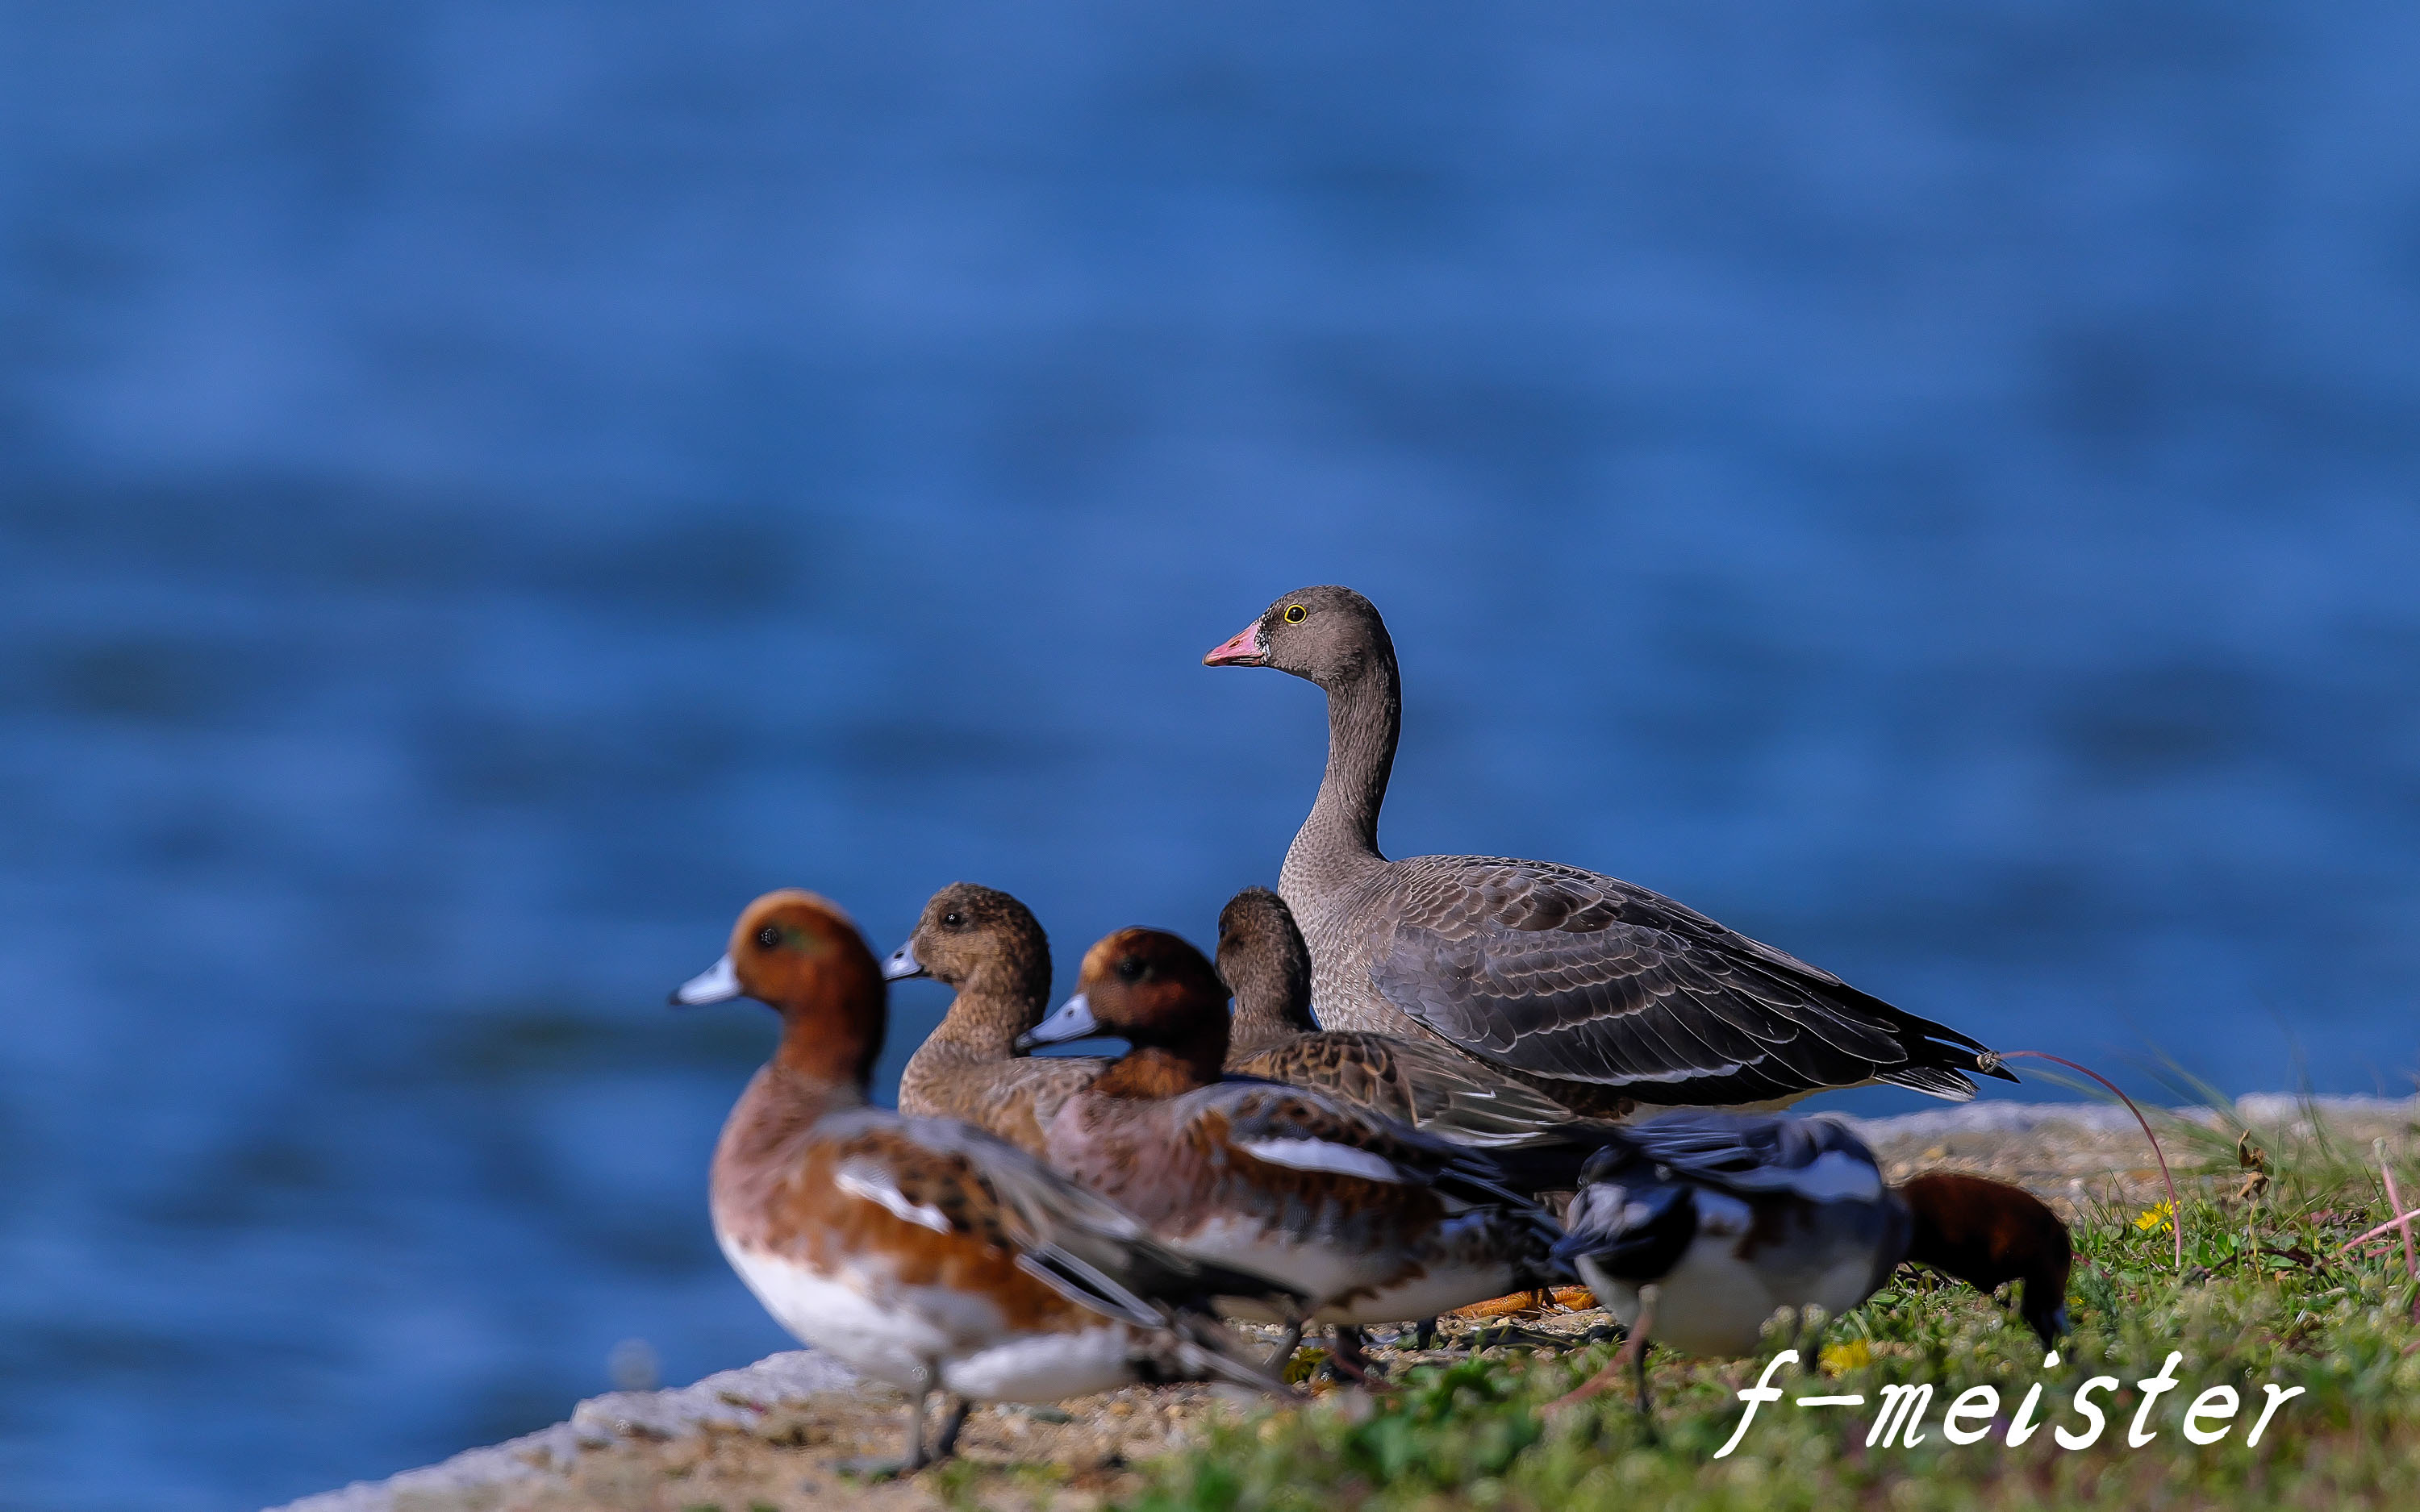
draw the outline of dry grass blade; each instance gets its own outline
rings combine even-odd
[[[2385,1149],[2385,1141],[2381,1138],[2374,1143],[2374,1151],[2379,1161],[2381,1173],[2390,1210],[2399,1211],[2404,1208]],[[2411,1213],[2397,1219],[2395,1227],[2399,1227],[2408,1277],[2420,1280],[2420,1262],[2415,1262],[2413,1238],[2410,1222]]]

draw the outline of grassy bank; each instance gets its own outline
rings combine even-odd
[[[1651,1438],[1623,1388],[1572,1410],[1541,1411],[1610,1358],[1610,1342],[1570,1352],[1514,1347],[1403,1372],[1401,1393],[1376,1399],[1341,1393],[1306,1410],[1212,1424],[1187,1452],[1145,1466],[1145,1488],[1119,1500],[1133,1512],[1332,1512],[1332,1508],[1481,1506],[1556,1512],[1649,1512],[1659,1507],[1776,1512],[1804,1508],[2253,1507],[2406,1508],[2420,1504],[2420,1328],[2399,1243],[2341,1255],[2346,1241],[2391,1214],[2372,1154],[2308,1130],[2294,1138],[2272,1134],[2240,1161],[2223,1135],[2201,1134],[2183,1206],[2184,1269],[2177,1268],[2165,1206],[2085,1200],[2073,1217],[2079,1255],[2070,1295],[2074,1333],[2051,1368],[2032,1335],[1978,1292],[1907,1276],[1830,1329],[1818,1372],[1773,1378],[1789,1396],[1762,1406],[1733,1454],[1718,1459],[1763,1362],[1698,1362],[1657,1350],[1650,1355],[1658,1432]],[[1883,1386],[1921,1381],[1935,1388],[1917,1445],[1867,1446]],[[1950,1398],[1983,1384],[1995,1388],[2000,1408],[1984,1442],[1953,1445],[1941,1429]],[[2242,1404],[2222,1443],[2192,1444],[2181,1430],[2189,1403],[2216,1384],[2233,1385]],[[2093,1397],[2108,1423],[2091,1447],[2064,1448],[2053,1429],[2084,1430],[2071,1396],[2094,1375],[2121,1382]],[[2144,1426],[2158,1436],[2139,1448],[2127,1442],[2144,1393],[2172,1350],[2184,1356]],[[2019,1448],[2006,1443],[2009,1417],[2038,1381],[2041,1428]],[[2264,1383],[2303,1391],[2280,1404],[2257,1446],[2245,1442],[2267,1399]],[[1862,1394],[1865,1407],[1795,1408],[1792,1396]],[[2420,1180],[2408,1158],[2395,1171],[2408,1207]]]

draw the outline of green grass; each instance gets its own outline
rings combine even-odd
[[[1658,1350],[1651,1354],[1660,1435],[1651,1439],[1635,1415],[1628,1387],[1549,1416],[1539,1411],[1611,1357],[1611,1344],[1559,1355],[1519,1348],[1408,1374],[1400,1392],[1376,1400],[1339,1396],[1220,1427],[1188,1455],[1156,1464],[1129,1512],[1333,1512],[1340,1508],[1497,1507],[1540,1512],[1787,1512],[1799,1508],[1982,1509],[2068,1507],[2412,1508],[2420,1505],[2420,1330],[2399,1245],[2339,1257],[2343,1242],[2390,1215],[2370,1153],[2327,1140],[2264,1141],[2273,1182],[2257,1199],[2238,1201],[2234,1133],[2205,1139],[2200,1179],[2186,1182],[2186,1273],[2174,1271],[2167,1230],[2134,1208],[2100,1208],[2077,1223],[2078,1259],[2069,1296],[2074,1334],[2050,1370],[2032,1334],[1978,1292],[1908,1274],[1827,1331],[1829,1375],[1775,1378],[1791,1395],[1863,1393],[1867,1408],[1804,1409],[1769,1402],[1730,1458],[1714,1459],[1743,1412],[1734,1392],[1753,1382],[1764,1361],[1699,1362]],[[1970,1385],[1996,1386],[2004,1421],[2035,1381],[2045,1383],[2037,1422],[2080,1428],[2068,1404],[2076,1385],[2097,1374],[2124,1383],[2097,1398],[2109,1422],[2094,1447],[2071,1452],[2045,1427],[2020,1448],[2004,1443],[2005,1421],[1983,1443],[1954,1446],[1940,1432],[1946,1403]],[[1866,1447],[1880,1386],[1921,1381],[1936,1387],[1921,1444]],[[2226,1442],[2197,1447],[2180,1432],[2186,1407],[2206,1387],[2230,1383],[2244,1403]],[[2133,1382],[2157,1374],[2169,1350],[2183,1351],[2177,1390],[2160,1397],[2148,1425],[2159,1437],[2140,1449],[2125,1443],[2140,1397]],[[2264,1400],[2261,1382],[2305,1388],[2279,1409],[2257,1448],[2244,1442]],[[2406,1202],[2420,1203],[2420,1170],[2397,1168]]]

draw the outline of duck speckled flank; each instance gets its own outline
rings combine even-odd
[[[1068,1096],[1089,1085],[1109,1062],[1104,1057],[1018,1057],[1014,1047],[1018,1037],[1040,1022],[1048,1006],[1051,963],[1047,936],[1029,908],[1004,891],[958,882],[941,889],[928,902],[911,936],[883,965],[887,980],[928,976],[956,989],[956,995],[939,1025],[911,1057],[902,1074],[898,1106],[906,1115],[959,1119],[1040,1155],[1048,1123]]]
[[[1316,683],[1328,697],[1330,752],[1315,803],[1284,858],[1280,889],[1302,929],[1312,962],[1314,1007],[1323,1026],[1436,1041],[1521,1075],[1582,1115],[1618,1118],[1620,1098],[1664,1104],[1778,1104],[1817,1089],[1885,1081],[1956,1101],[1971,1097],[1981,1042],[1852,988],[1837,978],[1638,886],[1564,865],[1491,856],[1422,856],[1389,862],[1377,848],[1376,827],[1400,731],[1400,681],[1392,642],[1375,608],[1351,589],[1321,585],[1287,594],[1203,660],[1211,666],[1270,666]]]
[[[885,1030],[884,980],[856,928],[830,903],[788,889],[760,898],[741,916],[723,960],[674,994],[684,1004],[753,995],[782,1012],[783,1040],[729,1116],[713,1161],[710,1201],[716,1235],[732,1266],[769,1312],[798,1338],[911,1396],[907,1469],[950,1454],[970,1398],[1043,1402],[1139,1381],[1213,1378],[1284,1392],[1209,1315],[1213,1298],[1240,1295],[1270,1308],[1302,1304],[1293,1288],[1181,1256],[1156,1242],[1137,1221],[1052,1172],[1020,1149],[960,1122],[905,1117],[865,1105],[866,1085]],[[937,1391],[950,1402],[934,1443],[924,1441],[923,1402]]]
[[[1228,1026],[1224,986],[1198,949],[1164,932],[1130,928],[1105,938],[1087,954],[1078,993],[1028,1039],[1043,1043],[1113,1033],[1134,1047],[1061,1110],[1049,1132],[1052,1165],[1142,1220],[1170,1246],[1205,1259],[1286,1278],[1313,1299],[1309,1321],[1351,1324],[1419,1319],[1554,1279],[1552,1219],[1508,1189],[1488,1157],[1302,1088],[1221,1074]]]

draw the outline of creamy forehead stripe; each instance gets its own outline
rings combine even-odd
[[[1099,940],[1087,951],[1079,972],[1086,977],[1108,971],[1114,954],[1129,943],[1136,931],[1129,929],[1120,931]]]

